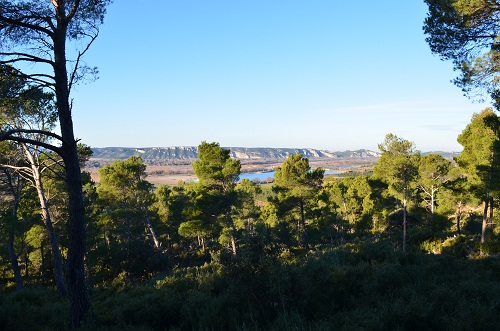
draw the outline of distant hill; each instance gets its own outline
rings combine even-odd
[[[306,148],[254,148],[232,147],[223,147],[230,150],[233,158],[244,160],[261,160],[284,159],[293,154],[301,154],[305,157],[310,158],[334,158],[338,159],[355,158],[357,159],[376,158],[380,157],[380,153],[363,149],[352,151],[335,152]],[[197,159],[197,147],[189,146],[183,146],[181,147],[169,147],[139,148],[114,147],[98,148],[92,148],[94,153],[92,159],[111,160],[123,160],[133,156],[139,156],[143,159],[145,163],[154,163],[163,162],[171,160],[192,160]]]
[[[423,152],[422,155],[434,154],[438,154],[442,156],[447,159],[452,160],[453,160],[453,158],[460,155],[460,153],[458,152],[449,152],[437,151],[433,151],[431,152]]]

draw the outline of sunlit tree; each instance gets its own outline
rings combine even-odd
[[[412,184],[418,176],[418,164],[420,156],[413,143],[398,137],[393,134],[387,134],[383,143],[379,144],[379,148],[382,153],[377,163],[374,168],[374,177],[379,178],[386,182],[389,188],[389,192],[402,203],[403,211],[403,218],[402,222],[403,228],[403,251],[406,251],[407,231],[407,202],[409,197],[412,193]]]
[[[500,119],[489,107],[480,113],[473,115],[471,121],[459,136],[457,140],[463,146],[463,150],[460,155],[456,157],[456,161],[465,173],[469,186],[469,190],[479,199],[483,202],[483,210],[481,242],[486,241],[486,236],[487,224],[493,220],[493,216],[494,198],[498,198],[500,181]]]
[[[14,67],[17,75],[28,80],[30,84],[51,90],[55,94],[60,134],[47,131],[43,133],[55,140],[55,144],[41,143],[19,135],[24,132],[15,129],[0,133],[0,140],[7,140],[21,141],[41,146],[60,155],[65,165],[65,179],[67,186],[69,201],[69,224],[70,240],[68,254],[68,288],[71,307],[71,325],[75,328],[79,327],[82,321],[91,315],[91,302],[85,278],[85,223],[81,173],[76,139],[73,128],[71,91],[74,85],[96,71],[84,64],[83,57],[98,35],[98,27],[102,22],[109,0],[61,0],[45,1],[23,0],[16,1],[0,0],[0,65],[10,64]],[[73,52],[68,52],[67,46],[73,44],[77,49]],[[76,54],[72,61],[68,54]]]

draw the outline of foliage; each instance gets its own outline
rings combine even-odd
[[[236,182],[240,166],[217,143],[202,143],[200,163],[196,166],[203,179],[196,183],[181,183],[177,186],[154,186],[146,181],[146,167],[138,157],[115,162],[100,169],[100,184],[95,184],[86,173],[83,177],[89,235],[87,261],[95,318],[83,329],[96,330],[181,330],[204,329],[233,330],[336,329],[433,329],[490,328],[497,323],[498,299],[500,289],[492,272],[500,271],[496,255],[500,249],[497,232],[492,231],[488,241],[481,244],[479,235],[481,231],[479,201],[469,196],[472,191],[462,168],[451,168],[451,163],[437,156],[419,157],[413,144],[389,134],[374,175],[339,178],[323,183],[323,169],[311,170],[307,158],[292,156],[277,169],[277,178],[272,186],[259,185],[247,180]],[[61,297],[42,307],[35,304],[51,296],[47,287],[47,239],[40,227],[33,226],[35,213],[29,209],[31,194],[22,194],[21,209],[28,228],[18,229],[17,250],[22,248],[19,263],[29,266],[29,274],[24,274],[30,293],[33,284],[41,286],[40,291],[30,295],[34,317],[47,314],[47,309],[59,315],[43,320],[40,329],[68,329],[69,323],[61,312],[68,307]],[[4,252],[0,257],[4,272],[4,295],[0,300],[0,317],[12,314],[0,323],[1,328],[12,329],[17,321],[16,304],[11,302],[13,273]],[[404,189],[408,190],[408,239],[406,253],[399,252]],[[419,187],[421,191],[437,188],[434,221],[430,227],[422,195],[416,194]],[[455,235],[457,231],[453,217],[460,217],[461,234]],[[262,203],[263,188],[270,198],[268,203]],[[0,235],[5,239],[8,229],[0,225]],[[306,230],[308,248],[304,244],[301,229]],[[154,245],[153,230],[160,245]],[[67,246],[67,234],[62,230],[64,242]],[[25,321],[30,328],[34,322]]]
[[[11,129],[0,132],[0,140],[9,140],[39,146],[56,153],[63,159],[66,185],[68,196],[69,239],[67,276],[68,290],[71,306],[72,326],[76,328],[92,315],[91,303],[85,278],[85,232],[86,228],[81,173],[78,154],[77,140],[74,135],[72,115],[72,101],[70,95],[73,86],[96,71],[83,63],[83,57],[98,35],[98,27],[102,23],[106,7],[111,1],[78,0],[74,1],[58,0],[40,2],[29,0],[12,1],[0,0],[0,66],[11,65],[15,75],[27,80],[30,85],[50,90],[55,94],[57,114],[59,123],[60,135],[47,130],[28,129],[28,130]],[[19,136],[18,133],[40,134],[49,139],[57,140],[55,144]],[[77,52],[69,53],[66,48],[69,42],[73,42]],[[67,58],[68,54],[75,54],[75,59]]]
[[[219,243],[224,246],[231,247],[233,255],[237,255],[237,239],[236,226],[231,212],[233,207],[237,204],[237,193],[235,190],[236,183],[239,179],[241,168],[240,160],[230,158],[230,151],[222,148],[217,142],[210,143],[202,142],[198,147],[198,155],[199,159],[193,163],[193,168],[195,173],[199,180],[199,183],[192,192],[195,203],[189,212],[188,217],[190,223],[181,224],[182,230],[179,234],[191,238],[198,238],[204,251],[205,247],[204,241],[206,236],[217,233]]]
[[[293,212],[299,212],[298,221],[300,225],[297,227],[298,237],[307,251],[309,248],[305,218],[307,213],[311,210],[310,204],[312,200],[321,188],[324,172],[321,168],[311,170],[308,159],[303,157],[300,153],[295,155],[291,155],[283,162],[282,166],[275,169],[275,181],[273,184],[273,190],[276,194],[276,198],[271,198],[270,202],[277,206],[278,216],[286,215],[291,216],[292,222],[294,219]]]
[[[124,271],[132,278],[142,277],[148,274],[154,266],[155,258],[157,254],[153,248],[159,248],[160,244],[149,217],[148,208],[154,202],[152,193],[153,185],[146,181],[146,167],[140,158],[133,156],[123,161],[118,161],[99,169],[100,184],[97,188],[97,192],[102,208],[98,221],[99,236],[107,243],[102,251],[111,265],[112,275],[116,276]],[[151,261],[144,267],[140,261]]]
[[[441,156],[437,154],[429,154],[421,157],[418,170],[419,174],[417,185],[418,190],[421,191],[424,196],[423,201],[424,199],[425,206],[429,211],[431,215],[431,224],[434,223],[434,216],[436,204],[438,203],[438,196],[439,192],[449,181],[453,180],[453,174],[451,173],[452,163]]]
[[[500,185],[500,118],[494,113],[492,109],[487,108],[478,114],[474,114],[471,121],[459,136],[457,141],[463,146],[463,150],[460,156],[456,157],[456,161],[464,172],[467,179],[468,187],[469,192],[478,199],[482,201],[484,206],[483,213],[483,220],[481,241],[485,243],[488,218],[490,223],[493,222],[490,211],[488,216],[488,211],[493,208],[494,200],[498,199],[500,191],[496,188]]]
[[[424,31],[428,35],[426,39],[433,53],[439,54],[445,60],[452,60],[455,69],[459,71],[461,75],[453,82],[458,86],[470,97],[480,97],[486,91],[494,102],[497,109],[500,99],[498,75],[499,75],[498,65],[500,60],[498,43],[500,7],[496,1],[480,0],[424,0],[430,9],[424,24]]]
[[[382,154],[374,169],[374,177],[383,181],[388,185],[389,192],[403,204],[403,218],[402,222],[403,226],[403,250],[406,250],[407,214],[407,205],[408,199],[412,197],[413,193],[413,186],[414,182],[418,176],[418,166],[420,158],[420,154],[416,151],[413,143],[398,137],[392,134],[387,134],[383,143],[378,146]]]
[[[498,313],[500,290],[496,275],[500,270],[499,259],[464,260],[448,255],[425,255],[418,253],[397,253],[385,245],[359,245],[328,252],[317,252],[307,257],[289,259],[262,257],[257,263],[244,257],[225,264],[216,264],[178,270],[157,277],[149,284],[119,289],[97,288],[92,291],[96,320],[89,330],[200,330],[210,329],[225,330],[285,330],[308,329],[314,330],[391,329],[437,329],[442,330],[495,329],[500,321]],[[0,298],[0,326],[6,330],[22,330],[24,326],[44,330],[69,328],[64,315],[67,305],[50,290],[41,288],[8,293]]]

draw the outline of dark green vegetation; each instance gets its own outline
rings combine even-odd
[[[348,249],[335,249],[313,253],[299,258],[287,249],[274,256],[247,252],[238,260],[222,255],[213,256],[212,263],[197,267],[176,269],[166,273],[160,273],[139,285],[127,285],[125,279],[116,279],[112,285],[92,288],[91,293],[96,319],[95,324],[84,329],[95,330],[496,330],[500,322],[500,259],[462,260],[449,255],[424,255],[420,253],[397,253],[389,244],[350,245]],[[15,292],[9,291],[0,297],[0,330],[61,330],[67,327],[67,303],[50,289],[37,287]]]
[[[307,159],[300,155],[289,156],[277,170],[274,184],[258,185],[247,180],[239,181],[240,163],[216,143],[202,143],[199,147],[199,160],[192,164],[200,182],[155,187],[146,181],[146,167],[138,156],[115,162],[100,169],[100,183],[96,186],[87,175],[84,187],[88,224],[86,268],[94,316],[83,329],[96,330],[404,330],[424,329],[447,330],[493,329],[500,321],[500,242],[495,211],[498,189],[488,191],[488,208],[484,208],[484,197],[472,189],[490,178],[479,176],[436,154],[421,156],[410,142],[390,134],[380,147],[382,155],[371,176],[361,175],[323,181],[323,169],[311,170]],[[3,297],[0,301],[0,330],[69,329],[68,302],[57,291],[53,252],[50,248],[50,232],[43,228],[43,211],[34,196],[35,192],[13,167],[4,167],[2,193],[2,238],[6,244],[13,238],[12,248],[16,255],[17,268],[5,248],[1,256]],[[64,192],[56,176],[44,175],[43,182],[62,256],[66,258],[67,232],[65,221]],[[475,116],[460,138],[464,145],[480,136],[467,137],[468,129],[481,127],[486,133],[489,124],[499,120],[489,109]],[[15,198],[9,189],[8,179],[18,179],[20,186],[16,216],[12,215]],[[480,170],[487,165],[476,152],[472,158],[465,147],[459,162],[477,162]],[[16,145],[3,144],[6,155],[16,155]],[[482,156],[496,152],[493,140]]]
[[[308,158],[300,154],[289,155],[276,170],[276,181],[270,186],[261,186],[247,180],[238,181],[242,164],[216,143],[201,143],[193,169],[200,182],[155,187],[146,180],[146,167],[138,156],[118,161],[101,168],[99,185],[79,169],[89,157],[89,147],[78,145],[72,130],[70,88],[94,69],[83,66],[81,58],[97,36],[108,1],[0,1],[0,151],[0,265],[1,269],[0,330],[47,330],[77,328],[92,330],[411,330],[495,330],[500,324],[500,246],[497,210],[500,193],[500,119],[491,108],[475,115],[458,139],[464,151],[452,161],[435,154],[421,156],[412,143],[389,133],[380,147],[381,156],[372,173],[324,181],[322,169],[311,169]],[[485,88],[497,102],[496,29],[498,10],[495,1],[428,1],[430,10],[426,26],[432,50],[453,61],[462,74],[460,86]],[[73,62],[66,59],[66,44],[70,40],[82,47]],[[36,73],[20,71],[37,63],[49,67]],[[61,134],[52,133],[58,123]]]
[[[56,0],[50,1],[22,0],[16,1],[0,0],[0,66],[2,81],[0,101],[2,105],[0,141],[8,141],[19,144],[28,144],[32,148],[40,148],[55,154],[59,164],[63,164],[59,175],[65,182],[67,224],[69,229],[66,261],[68,266],[66,272],[67,292],[71,305],[71,319],[73,328],[78,328],[83,321],[92,318],[92,307],[85,277],[86,229],[84,196],[82,189],[81,161],[78,148],[78,141],[74,134],[72,114],[73,101],[70,95],[73,87],[83,80],[92,79],[98,70],[86,65],[82,58],[96,39],[108,5],[112,0]],[[33,122],[25,120],[22,114],[32,115],[27,109],[34,108],[25,96],[32,93],[39,94],[49,92],[53,99],[52,105],[60,133],[54,133],[51,126],[32,126]],[[9,253],[16,273],[15,253],[11,243],[15,240],[9,240]],[[4,114],[20,111],[20,116],[12,118]],[[65,294],[66,290],[59,279],[60,294]],[[52,240],[52,252],[56,255],[57,250]],[[71,52],[67,52],[68,44],[74,47]],[[16,286],[22,286],[18,276]],[[50,233],[50,222],[45,225]],[[13,213],[14,221],[19,216]]]
[[[485,94],[489,97],[497,109],[500,107],[500,87],[498,79],[500,56],[500,49],[498,40],[500,25],[498,18],[500,14],[500,5],[499,1],[483,0],[423,0],[429,6],[429,12],[424,24],[424,31],[427,35],[426,39],[433,53],[439,55],[442,59],[452,61],[454,68],[460,75],[453,81],[467,96],[481,100],[485,99]]]

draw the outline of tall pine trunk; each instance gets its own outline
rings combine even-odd
[[[67,23],[64,13],[64,8],[57,13],[58,25],[53,35],[54,47],[54,72],[56,91],[56,101],[62,139],[61,154],[65,167],[65,179],[68,191],[69,239],[67,281],[71,312],[71,327],[75,329],[80,327],[83,321],[91,319],[92,305],[86,282],[84,261],[85,255],[85,215],[81,173],[76,140],[75,141],[69,94],[68,79],[66,65],[66,41]]]

